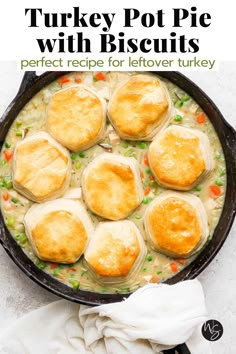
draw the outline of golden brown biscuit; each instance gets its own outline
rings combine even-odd
[[[71,174],[71,163],[68,151],[59,144],[45,132],[39,132],[28,137],[18,143],[15,148],[13,160],[13,186],[18,192],[35,202],[43,202],[63,195],[70,182]]]
[[[85,210],[79,202],[62,198],[52,201],[31,207],[25,215],[24,222],[26,233],[37,256],[43,260],[61,263],[73,263],[77,261],[83,253],[87,246],[90,235],[93,231],[93,226]]]
[[[148,156],[150,167],[158,183],[163,186],[179,190],[190,190],[213,169],[214,165],[211,149],[208,137],[203,133],[199,131],[174,125],[159,133],[149,147]]]
[[[193,195],[185,193],[169,192],[164,192],[156,198],[152,202],[147,209],[144,216],[144,224],[148,239],[155,250],[168,255],[176,257],[188,257],[201,248],[206,241],[209,232],[206,212],[200,199]]]
[[[111,220],[119,220],[128,216],[142,202],[143,196],[143,190],[140,177],[139,167],[135,159],[121,156],[116,154],[104,153],[92,161],[83,172],[82,179],[82,189],[85,201],[90,210],[98,215]]]
[[[163,83],[159,79],[154,76],[148,75],[134,75],[128,79],[125,83],[114,92],[110,100],[108,110],[109,119],[121,137],[128,140],[151,140],[154,135],[165,125],[167,125],[171,117],[172,106],[168,91]]]
[[[82,85],[78,85],[64,89],[54,93],[49,104],[47,115],[47,128],[49,132],[56,140],[69,149],[76,152],[87,149],[98,142],[104,135],[106,115],[104,101],[93,91],[87,87]]]
[[[94,273],[98,278],[100,280],[104,282],[116,282],[124,281],[124,277],[131,276],[135,273],[142,264],[146,253],[146,248],[142,237],[138,229],[133,222],[125,220],[124,221],[99,223],[91,239],[88,247],[85,253],[85,258],[88,264],[92,269]]]

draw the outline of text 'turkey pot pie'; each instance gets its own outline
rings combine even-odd
[[[34,251],[39,258],[46,261],[69,264],[77,261],[86,249],[90,236],[93,231],[93,225],[86,211],[80,202],[62,198],[56,200],[47,202],[42,204],[38,204],[31,207],[26,214],[24,218],[25,231]]]
[[[207,135],[197,130],[173,125],[158,134],[150,145],[148,153],[148,158],[151,170],[158,183],[162,186],[179,190],[190,190],[206,177],[214,168],[214,163],[210,143]]]
[[[103,137],[105,130],[106,113],[105,102],[94,91],[83,85],[77,85],[61,90],[53,94],[48,108],[46,122],[48,131],[56,140],[69,149],[76,152],[84,150],[96,144]]]
[[[119,220],[128,216],[135,209],[139,206],[143,199],[143,191],[138,163],[135,159],[121,156],[117,154],[103,153],[89,164],[84,171],[82,177],[82,190],[85,201],[90,210],[101,217],[111,220]]]
[[[115,90],[110,100],[108,108],[108,115],[111,122],[121,137],[128,140],[151,140],[154,135],[164,126],[168,124],[172,114],[172,105],[169,93],[164,84],[156,77],[148,75],[134,75],[127,80],[123,85]]]
[[[209,234],[207,215],[204,207],[199,198],[191,194],[168,191],[163,193],[153,200],[146,210],[144,217],[144,224],[148,239],[152,246],[155,250],[172,257],[188,257],[199,250],[205,243]]]
[[[38,132],[17,143],[14,151],[12,176],[14,189],[31,200],[37,202],[42,202],[56,198],[64,194],[70,182],[71,176],[71,161],[68,151],[53,139],[50,135],[45,132]]]
[[[97,279],[104,283],[116,283],[123,282],[133,276],[139,269],[142,265],[146,254],[146,247],[141,234],[138,228],[132,221],[122,220],[123,221],[106,222],[100,223],[92,236],[85,254],[85,259],[90,268]]]

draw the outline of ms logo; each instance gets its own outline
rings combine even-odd
[[[222,337],[223,333],[223,327],[221,323],[219,321],[215,320],[209,320],[205,322],[202,327],[202,334],[205,339],[209,341],[216,341],[220,339]]]

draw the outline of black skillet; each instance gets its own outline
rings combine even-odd
[[[223,148],[226,160],[227,172],[227,184],[226,197],[222,214],[216,228],[212,239],[192,263],[179,273],[167,281],[168,284],[173,284],[180,281],[194,278],[202,272],[215,256],[222,246],[229,232],[234,219],[236,208],[236,134],[232,127],[227,123],[218,109],[208,96],[197,86],[190,80],[183,75],[177,72],[156,72],[156,74],[168,79],[185,91],[196,100],[209,117],[217,132]],[[120,301],[130,294],[101,294],[80,290],[74,290],[47,274],[36,266],[24,253],[10,234],[4,223],[3,217],[0,212],[0,241],[6,251],[19,268],[29,277],[42,286],[55,294],[68,300],[88,305],[95,305]],[[38,77],[35,72],[26,72],[24,76],[18,93],[15,98],[10,104],[3,115],[0,120],[0,144],[3,144],[6,135],[12,123],[27,102],[40,90],[66,72],[47,72]]]
[[[195,277],[203,271],[219,251],[228,235],[234,219],[236,210],[236,134],[232,127],[227,123],[218,109],[208,96],[197,86],[190,80],[180,73],[174,72],[157,72],[157,74],[170,80],[193,97],[196,101],[208,115],[218,134],[225,154],[227,170],[227,186],[225,202],[222,214],[218,225],[216,228],[212,239],[205,248],[191,264],[178,274],[167,281],[167,283],[172,284],[182,280],[191,279]],[[69,300],[89,305],[95,305],[120,301],[129,294],[124,295],[116,294],[98,294],[81,290],[75,291],[45,273],[36,266],[24,253],[12,237],[5,225],[2,214],[0,212],[0,241],[6,251],[19,268],[29,277],[43,287],[57,295]],[[35,72],[26,72],[24,76],[18,93],[15,98],[10,104],[3,115],[0,120],[0,147],[2,146],[6,135],[12,123],[25,104],[41,89],[48,84],[66,72],[49,72],[37,77]],[[191,354],[185,343],[170,350],[162,352],[168,354]]]

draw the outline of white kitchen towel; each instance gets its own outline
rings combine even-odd
[[[0,354],[131,354],[153,354],[160,353],[161,350],[170,348],[178,344],[186,342],[192,354],[210,354],[211,352],[208,342],[200,334],[200,327],[206,319],[206,311],[204,295],[201,285],[197,280],[189,280],[175,285],[155,284],[149,284],[138,290],[123,302],[92,307],[83,306],[61,300],[27,314],[0,335]]]

